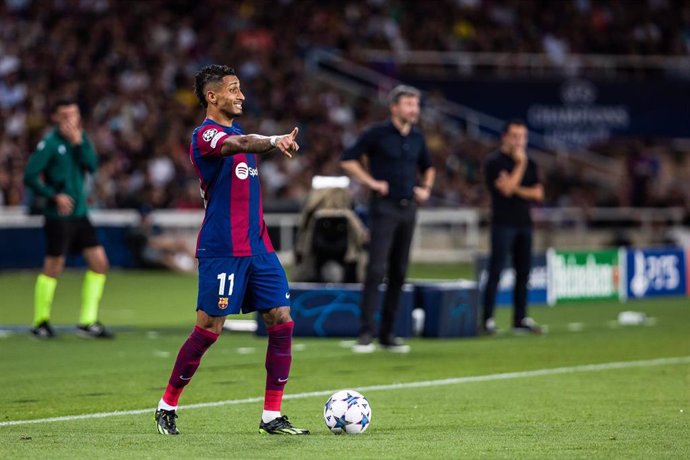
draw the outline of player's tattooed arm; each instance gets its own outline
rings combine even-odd
[[[270,141],[272,137],[250,134],[248,135],[244,135],[228,136],[223,142],[221,149],[222,155],[231,155],[239,153],[264,153],[274,148]]]
[[[222,155],[231,155],[239,153],[265,153],[277,147],[285,156],[291,158],[293,153],[299,150],[299,146],[295,140],[299,129],[295,127],[290,134],[279,136],[265,136],[253,134],[248,135],[228,136],[223,142],[221,149]]]

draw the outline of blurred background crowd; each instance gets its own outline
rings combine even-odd
[[[298,209],[308,193],[313,174],[339,174],[338,158],[366,124],[386,117],[386,108],[369,98],[356,97],[312,77],[304,62],[315,49],[335,50],[355,60],[358,49],[383,49],[400,53],[417,49],[482,52],[500,49],[507,52],[543,53],[557,63],[572,53],[607,54],[690,55],[690,4],[671,0],[608,1],[586,0],[535,1],[531,0],[446,0],[415,2],[378,0],[335,2],[285,0],[239,1],[212,0],[197,8],[187,2],[159,0],[135,1],[93,0],[6,0],[0,4],[0,206],[31,205],[21,180],[26,160],[50,124],[46,116],[53,97],[75,97],[81,105],[86,129],[97,147],[101,166],[91,185],[93,208],[200,208],[198,180],[187,155],[191,132],[204,115],[192,92],[193,76],[202,65],[219,62],[236,68],[246,97],[245,116],[238,120],[245,131],[266,134],[283,133],[299,125],[302,154],[292,162],[273,155],[261,159],[261,175],[268,209]],[[556,161],[541,167],[550,206],[687,206],[690,195],[690,146],[676,141],[653,139],[621,139],[591,146],[591,150],[617,160],[624,182],[595,182],[586,166]],[[479,173],[482,159],[495,145],[467,134],[463,128],[427,115],[423,125],[439,176],[430,206],[484,206],[489,201]],[[420,16],[433,26],[418,23]]]

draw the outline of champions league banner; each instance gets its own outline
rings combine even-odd
[[[685,252],[679,248],[669,248],[665,249],[631,249],[627,251],[626,261],[627,283],[627,295],[630,299],[650,297],[671,296],[682,296],[686,294],[688,286],[687,284],[688,270]]]
[[[551,147],[585,148],[593,143],[620,136],[686,137],[690,118],[690,85],[681,80],[645,81],[641,80],[613,81],[581,78],[555,79],[422,79],[410,76],[409,81],[422,88],[439,90],[449,99],[470,108],[504,120],[518,117],[526,120],[530,129],[543,135],[547,145]]]

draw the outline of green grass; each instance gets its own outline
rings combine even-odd
[[[325,458],[335,456],[358,458],[557,458],[688,458],[690,454],[690,365],[684,364],[606,370],[384,391],[364,391],[373,408],[373,424],[363,436],[331,436],[320,418],[325,396],[284,401],[283,410],[300,426],[311,427],[313,435],[301,439],[260,436],[257,432],[261,403],[247,403],[180,411],[181,437],[163,437],[156,433],[151,413],[165,385],[177,350],[189,332],[194,316],[195,278],[155,272],[113,272],[109,277],[101,315],[106,324],[134,326],[110,342],[84,341],[67,332],[54,342],[37,342],[22,334],[0,337],[0,422],[113,411],[152,408],[145,414],[0,427],[0,458],[268,458]],[[354,355],[336,339],[297,338],[288,394],[373,385],[634,360],[690,355],[690,302],[687,298],[632,302],[626,305],[604,302],[533,308],[531,316],[550,327],[548,336],[519,338],[506,333],[493,338],[450,340],[414,339],[410,355]],[[263,391],[265,339],[244,333],[228,333],[208,352],[200,369],[184,393],[181,404],[260,397]],[[27,324],[30,320],[34,272],[0,275],[0,324]],[[60,281],[53,316],[57,324],[73,324],[77,316],[81,273],[72,271]],[[615,327],[610,323],[624,309],[643,311],[657,320],[650,326]],[[432,278],[465,276],[467,266],[449,267],[414,267],[412,276]],[[508,326],[510,310],[499,310],[498,326]],[[582,322],[582,331],[572,333],[569,323]]]

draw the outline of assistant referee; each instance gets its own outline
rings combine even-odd
[[[387,273],[387,287],[378,334],[379,343],[383,349],[394,352],[408,352],[410,347],[394,334],[394,324],[408,265],[410,247],[416,222],[417,205],[428,201],[435,176],[424,135],[416,126],[420,113],[420,92],[414,88],[402,85],[393,89],[389,95],[390,119],[373,125],[364,131],[352,147],[345,151],[341,158],[341,166],[350,176],[368,186],[372,192],[370,203],[370,237],[369,258],[360,307],[361,311],[361,324],[359,337],[352,351],[366,353],[376,350],[373,341],[375,332],[374,317],[378,302],[378,287]],[[360,159],[366,154],[369,161],[369,170],[365,169]]]
[[[103,291],[109,263],[105,252],[87,215],[87,201],[84,189],[84,176],[86,172],[93,173],[97,170],[97,158],[95,150],[88,136],[82,131],[80,110],[76,102],[71,100],[60,100],[53,105],[50,116],[56,127],[46,135],[29,158],[24,177],[25,184],[33,193],[46,199],[44,227],[46,246],[43,270],[36,280],[34,303],[34,320],[31,332],[36,338],[55,338],[55,332],[50,323],[51,308],[58,278],[64,269],[66,255],[73,253],[82,253],[88,266],[82,289],[81,312],[77,328],[78,335],[91,338],[108,338],[113,335],[98,321],[98,310]]]

